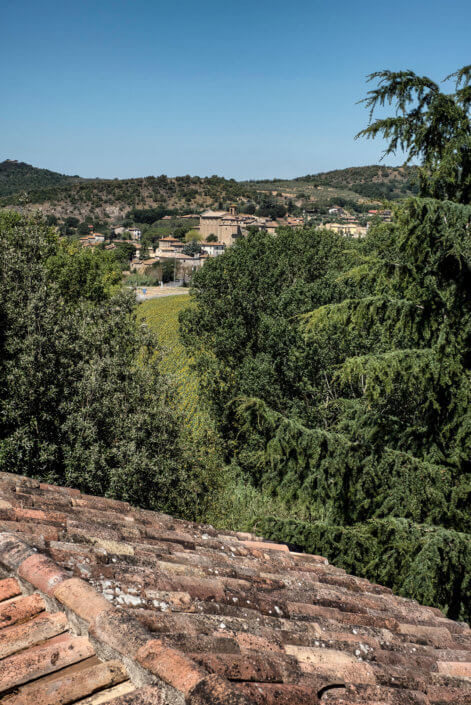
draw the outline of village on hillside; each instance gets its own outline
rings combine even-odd
[[[392,213],[389,209],[372,209],[360,217],[357,213],[352,213],[340,206],[329,207],[327,216],[319,220],[314,211],[304,211],[301,216],[288,216],[276,219],[238,212],[237,206],[233,204],[226,210],[206,210],[200,214],[183,215],[181,219],[188,219],[199,222],[191,228],[196,246],[188,249],[188,243],[177,237],[167,235],[160,237],[154,247],[143,246],[141,240],[143,232],[139,226],[130,227],[118,226],[111,230],[112,236],[108,239],[101,233],[93,232],[79,239],[82,247],[103,247],[107,250],[113,250],[121,243],[130,243],[134,248],[134,254],[130,263],[130,271],[144,274],[155,266],[172,262],[176,279],[177,272],[182,281],[187,281],[193,272],[199,268],[209,259],[220,255],[240,238],[246,237],[250,232],[259,230],[274,235],[279,228],[300,228],[307,225],[325,229],[349,237],[360,238],[365,236],[373,219],[378,218],[386,222],[391,221]],[[165,215],[161,221],[171,220],[172,216]]]

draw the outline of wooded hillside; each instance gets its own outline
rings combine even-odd
[[[237,203],[242,210],[248,203],[258,202],[268,191],[273,201],[286,206],[306,207],[320,203],[372,203],[382,199],[396,199],[414,193],[414,169],[407,167],[358,167],[288,180],[247,181],[241,182],[216,176],[206,177],[191,176],[171,177],[164,175],[130,179],[81,179],[7,160],[0,165],[0,207],[14,206],[31,212],[39,207],[45,213],[60,219],[75,217],[82,221],[89,217],[96,221],[120,224],[130,210],[137,208],[162,208],[183,214],[197,212],[210,208],[227,208],[230,203]]]

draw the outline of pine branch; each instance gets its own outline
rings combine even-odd
[[[471,81],[471,63],[454,72],[445,77],[444,82],[453,79],[455,80],[455,86],[457,90],[462,83],[463,87],[467,87]]]

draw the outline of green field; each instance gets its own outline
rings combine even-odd
[[[153,332],[157,335],[159,343],[163,349],[163,358],[162,367],[164,372],[171,376],[176,383],[180,409],[184,416],[187,426],[195,433],[210,424],[210,418],[202,409],[198,399],[198,385],[196,375],[190,368],[191,360],[179,338],[179,329],[178,316],[181,311],[192,305],[189,296],[176,295],[144,301],[139,307],[138,312],[138,318],[146,321]]]

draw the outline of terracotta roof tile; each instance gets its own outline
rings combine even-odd
[[[128,680],[126,672],[120,662],[110,661],[111,662],[94,664],[74,671],[70,671],[53,680],[47,679],[38,682],[30,683],[22,688],[20,692],[7,701],[7,705],[49,705],[57,700],[60,694],[60,703],[72,703],[95,691],[101,691],[105,688],[107,689]],[[126,689],[134,688],[128,684]]]
[[[94,648],[86,635],[74,636],[66,614],[60,611],[48,613],[45,599],[36,592],[29,595],[21,595],[21,585],[15,577],[8,577],[0,581],[0,701],[9,705],[66,705],[96,693],[101,695],[89,700],[89,705],[96,705],[100,702],[109,702],[111,697],[135,691],[136,687],[130,681],[124,666],[118,661],[100,662],[95,654]],[[25,581],[34,576],[35,558],[39,572],[41,585],[49,588],[48,580],[44,581],[43,568],[45,562],[49,567],[53,562],[37,553],[24,559],[19,568]],[[13,538],[8,545],[17,559],[21,545],[15,547]],[[116,690],[117,684],[122,684],[120,690]],[[153,686],[149,692],[157,690]]]
[[[81,705],[98,705],[114,698],[113,705],[167,705],[174,703],[193,705],[300,705],[320,703],[386,705],[471,705],[471,631],[468,626],[446,619],[439,611],[393,595],[389,589],[347,574],[320,557],[291,552],[287,546],[269,542],[247,532],[227,532],[135,508],[126,503],[81,494],[76,490],[56,487],[18,476],[0,473],[0,565],[4,580],[0,580],[0,683],[4,693],[13,688],[6,705],[38,705],[80,701]],[[33,697],[32,678],[38,693]]]
[[[5,628],[0,631],[0,658],[4,658],[24,649],[28,648],[60,634],[66,631],[68,626],[66,617],[61,611],[51,615],[44,612],[35,616],[28,621]]]
[[[19,577],[24,579],[47,595],[53,596],[55,588],[62,582],[69,578],[68,574],[45,555],[37,554],[33,554],[24,560],[18,568],[18,573]]]
[[[17,596],[21,594],[21,590],[18,581],[14,578],[7,578],[7,579],[0,581],[0,602]]]
[[[31,648],[12,655],[2,660],[0,676],[0,691],[4,691],[40,677],[90,657],[94,654],[93,648],[85,637],[72,637],[64,633]]]
[[[22,622],[44,611],[45,607],[45,603],[42,597],[37,594],[26,596],[20,596],[15,598],[0,605],[0,628],[7,627],[17,623]]]

